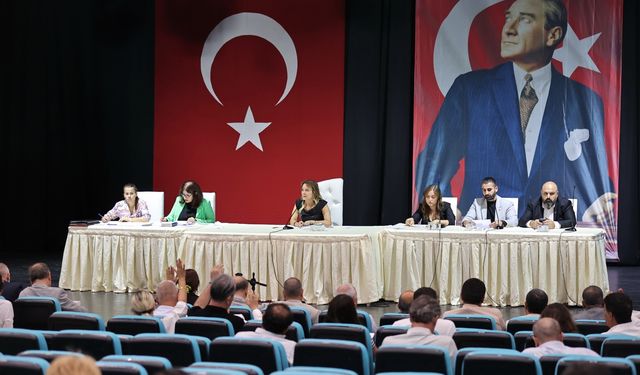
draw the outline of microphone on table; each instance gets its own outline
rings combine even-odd
[[[286,223],[282,228],[282,230],[286,230],[293,229],[293,226],[292,226],[288,224],[293,216],[298,213],[298,210],[296,209],[294,209],[291,213]]]
[[[574,219],[572,226],[569,227],[564,230],[566,231],[576,231],[577,218],[575,216]],[[573,186],[572,196],[572,200],[570,200],[571,208],[572,209],[573,209],[572,204],[573,204],[573,200],[575,200],[575,193],[576,185]]]
[[[502,229],[505,227],[502,225],[502,221],[499,218],[498,208],[497,203],[497,198],[496,201],[494,208],[495,210],[495,219],[498,224],[497,223],[496,229]]]

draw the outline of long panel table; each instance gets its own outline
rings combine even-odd
[[[609,287],[604,248],[604,233],[601,229],[579,228],[575,233],[562,230],[551,230],[547,232],[537,232],[527,228],[509,228],[501,230],[470,231],[460,227],[448,227],[441,230],[429,230],[396,226],[381,231],[379,235],[383,252],[385,299],[396,299],[403,290],[429,286],[438,291],[441,304],[460,304],[459,295],[462,284],[468,278],[475,277],[484,281],[487,286],[486,303],[496,306],[518,306],[524,304],[527,291],[535,287],[546,291],[550,302],[559,302],[571,305],[581,304],[581,290],[590,285],[597,285],[606,291]]]
[[[280,231],[281,226],[240,224],[212,224],[170,227],[161,227],[156,223],[147,226],[132,224],[112,225],[100,224],[84,228],[70,227],[65,247],[59,286],[72,290],[124,292],[146,289],[152,290],[163,279],[165,269],[179,258],[184,260],[187,268],[194,268],[201,277],[201,288],[205,285],[212,264],[224,264],[227,273],[241,272],[249,279],[255,271],[255,279],[268,285],[257,289],[262,299],[273,300],[281,298],[281,284],[290,276],[301,278],[307,301],[324,305],[332,298],[336,287],[349,281],[358,289],[360,303],[374,302],[382,298],[395,301],[403,290],[429,286],[437,290],[442,304],[459,304],[459,291],[463,281],[470,277],[478,277],[487,283],[488,304],[499,306],[524,304],[525,295],[533,286],[547,291],[550,301],[579,303],[583,287],[593,284],[608,290],[608,280],[604,250],[603,232],[598,229],[579,228],[577,232],[553,231],[542,233],[522,228],[511,228],[498,231],[467,231],[460,227],[450,227],[440,230],[428,230],[423,227],[338,227],[317,231],[308,228]]]
[[[257,289],[262,299],[273,300],[281,298],[282,283],[289,277],[296,276],[302,280],[306,299],[312,303],[328,303],[336,287],[344,283],[352,283],[359,292],[359,303],[377,302],[382,296],[383,286],[379,276],[382,272],[377,235],[379,227],[339,227],[316,231],[309,228],[281,231],[272,225],[220,224],[199,225],[164,228],[155,226],[99,224],[85,228],[70,227],[63,258],[60,280],[60,287],[76,290],[127,292],[142,289],[152,290],[163,279],[165,269],[179,258],[183,259],[187,268],[194,268],[201,277],[201,285],[205,285],[212,265],[223,264],[226,272],[232,274],[239,272],[249,279],[255,271],[256,280],[266,283],[267,287]]]

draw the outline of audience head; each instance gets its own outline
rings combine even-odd
[[[11,277],[10,271],[7,265],[3,263],[0,263],[0,279],[5,282],[10,282],[10,275]]]
[[[246,298],[249,288],[249,283],[247,279],[240,275],[235,275],[233,279],[234,279],[235,287],[235,295],[237,295],[243,298]]]
[[[304,291],[303,290],[301,281],[297,278],[293,277],[289,277],[284,283],[283,288],[283,294],[284,300],[303,300],[303,295]]]
[[[199,278],[197,271],[193,269],[186,269],[185,274],[185,281],[190,290],[190,292],[194,293],[198,290],[200,281]]]
[[[326,322],[333,323],[345,323],[360,324],[357,315],[356,308],[351,297],[345,294],[338,294],[329,302]]]
[[[609,293],[604,299],[605,317],[606,324],[610,327],[620,324],[631,322],[632,306],[632,301],[627,295],[621,292]]]
[[[578,332],[576,324],[570,312],[566,306],[560,303],[553,303],[548,305],[540,314],[540,318],[544,318],[546,317],[555,319],[559,324],[562,332],[567,333],[576,333]]]
[[[171,306],[175,306],[178,301],[178,286],[172,281],[168,280],[164,280],[157,285],[156,290],[156,298],[159,305]]]
[[[412,325],[421,324],[435,326],[437,320],[441,314],[441,309],[437,300],[426,295],[422,295],[414,299],[409,310],[410,320]],[[432,326],[430,330],[434,330]]]
[[[352,298],[352,299],[354,306],[357,306],[357,292],[355,288],[352,284],[347,283],[339,286],[336,290],[335,295],[343,294],[347,295]]]
[[[230,275],[226,274],[221,274],[213,280],[210,289],[210,291],[212,302],[223,307],[227,308],[231,305],[235,291],[235,283],[233,279]]]
[[[548,296],[544,291],[540,289],[534,288],[527,293],[526,298],[525,305],[525,309],[528,313],[533,314],[540,314],[548,304]]]
[[[461,291],[460,297],[463,303],[468,304],[480,305],[483,303],[486,291],[486,287],[483,281],[479,279],[475,278],[470,278],[464,282],[462,286]]]
[[[604,295],[602,290],[599,286],[591,285],[584,289],[582,293],[583,307],[587,308],[590,307],[603,307],[604,303]]]
[[[82,356],[61,356],[55,359],[51,364],[46,373],[48,375],[100,375],[101,371],[93,358],[84,355]]]
[[[181,186],[179,194],[181,203],[186,204],[190,206],[195,208],[199,207],[203,199],[202,191],[199,185],[195,181],[187,180]]]
[[[280,303],[272,303],[267,308],[263,316],[262,325],[263,328],[268,331],[277,334],[285,334],[288,328],[293,323],[293,315],[290,309],[286,304]]]
[[[533,338],[537,347],[549,341],[563,341],[563,336],[561,328],[559,323],[555,319],[546,317],[544,318],[540,318],[533,326]]]
[[[310,180],[306,180],[301,183],[301,197],[303,200],[310,199],[317,203],[322,199],[320,192],[319,187],[316,181]]]
[[[400,312],[404,313],[408,313],[410,306],[413,301],[414,297],[414,292],[410,290],[405,290],[407,291],[402,292],[400,296],[399,297],[398,304],[398,308]]]
[[[156,303],[153,296],[150,292],[146,291],[138,291],[134,292],[131,298],[131,308],[132,312],[136,315],[151,315],[155,308]]]
[[[437,300],[438,300],[438,296],[436,291],[432,288],[428,287],[420,287],[415,291],[413,296],[415,300],[417,298],[420,296],[425,295]]]
[[[51,286],[51,274],[48,266],[44,263],[40,262],[41,263],[36,263],[30,266],[28,270],[29,277],[32,284],[35,282],[44,282],[46,285]]]

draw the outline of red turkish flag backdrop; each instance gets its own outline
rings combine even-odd
[[[197,180],[204,191],[216,192],[216,219],[225,222],[269,223],[284,223],[299,192],[299,184],[306,179],[322,180],[342,176],[345,11],[343,0],[257,2],[253,1],[181,1],[161,0],[156,2],[155,124],[154,141],[154,190],[165,191],[165,211],[169,211],[182,182],[187,179]],[[284,58],[268,40],[255,36],[240,36],[230,40],[222,46],[211,67],[211,83],[222,105],[215,100],[206,88],[200,69],[200,60],[204,44],[209,34],[221,20],[241,12],[259,13],[275,20],[289,35],[294,43],[298,62],[297,75],[292,89],[282,102],[277,105],[288,78]],[[271,123],[260,135],[263,152],[248,141],[236,151],[239,135],[228,123],[243,123],[249,105],[257,123]]]

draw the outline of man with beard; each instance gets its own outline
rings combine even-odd
[[[543,225],[547,225],[549,229],[574,227],[576,223],[576,219],[573,207],[571,202],[568,198],[559,197],[557,185],[552,181],[548,181],[543,184],[541,191],[541,197],[528,203],[525,213],[519,220],[518,226],[536,229]]]
[[[491,227],[499,229],[509,226],[516,226],[518,220],[515,208],[512,202],[504,199],[497,195],[498,189],[498,185],[493,177],[485,177],[481,183],[483,197],[474,199],[473,203],[463,219],[463,226],[467,226],[474,220],[485,220],[487,219],[491,221]]]

